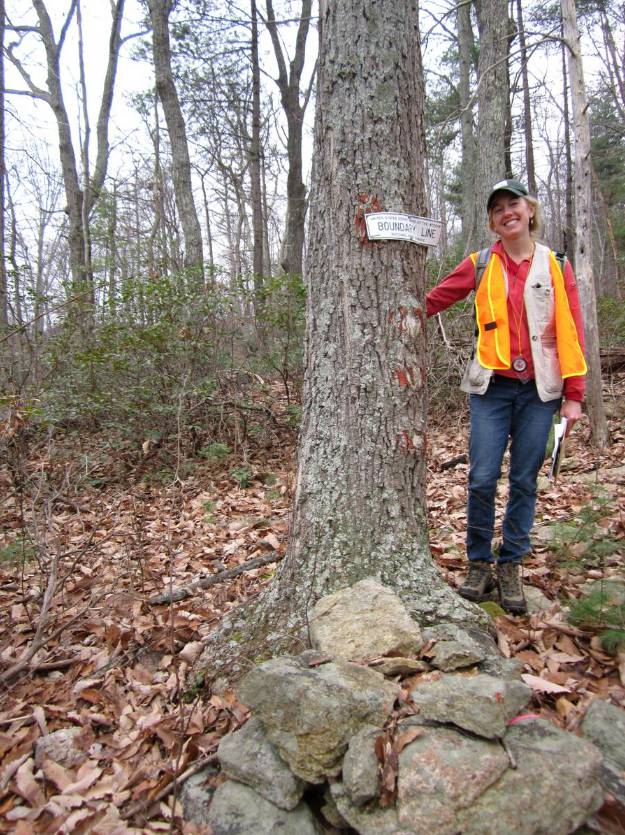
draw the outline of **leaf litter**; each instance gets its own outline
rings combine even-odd
[[[276,565],[268,564],[199,591],[181,602],[150,606],[150,598],[274,551],[278,561],[286,551],[295,467],[295,432],[287,431],[272,444],[251,444],[244,450],[252,481],[244,488],[231,476],[231,462],[200,462],[189,475],[157,481],[140,465],[121,476],[111,460],[102,459],[98,438],[70,439],[81,447],[65,457],[52,454],[48,445],[36,446],[22,466],[35,486],[45,480],[66,486],[38,505],[36,488],[24,495],[12,494],[9,470],[0,467],[0,483],[8,496],[1,509],[0,594],[3,639],[0,648],[0,832],[201,832],[200,828],[183,820],[179,799],[180,783],[201,767],[214,764],[219,739],[245,722],[249,714],[231,690],[211,695],[189,683],[192,668],[208,635],[228,611],[259,592],[269,583]],[[599,507],[593,523],[593,542],[611,539],[616,547],[593,553],[586,535],[555,541],[539,536],[525,568],[525,581],[546,595],[548,608],[526,617],[497,616],[495,623],[501,652],[522,662],[524,679],[535,693],[529,709],[574,732],[591,701],[600,697],[625,708],[625,665],[622,656],[607,653],[595,632],[568,623],[566,603],[582,595],[587,583],[625,577],[625,477],[613,463],[625,460],[623,421],[612,420],[612,446],[604,452],[591,449],[587,426],[581,424],[570,439],[568,464],[557,484],[545,487],[538,500],[538,531],[574,523],[586,508]],[[431,418],[427,489],[431,549],[442,573],[454,588],[463,581],[466,484],[466,415],[461,414],[450,432],[449,415]],[[378,745],[386,803],[391,803],[395,792],[398,754],[418,730],[397,731],[397,720],[413,711],[406,691]],[[98,479],[69,491],[73,465],[80,455],[99,461]],[[47,753],[42,740],[68,727],[78,731],[62,755]],[[601,810],[611,821],[623,813],[612,805]],[[503,485],[498,498],[499,519],[506,495]],[[222,779],[216,768],[208,780],[216,786]]]

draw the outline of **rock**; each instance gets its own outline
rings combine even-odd
[[[524,594],[527,602],[528,614],[537,614],[545,611],[551,607],[554,603],[539,589],[532,586],[524,585]]]
[[[453,835],[463,830],[458,821],[458,813],[465,809],[505,772],[509,765],[508,757],[499,743],[470,737],[451,728],[423,728],[422,733],[400,753],[397,803],[399,828],[422,835]]]
[[[355,661],[364,661],[381,656],[392,655],[410,656],[418,653],[423,643],[419,627],[411,618],[400,598],[389,589],[373,578],[367,578],[350,587],[322,598],[315,604],[309,617],[310,638],[313,647],[334,657]]]
[[[609,482],[618,482],[625,477],[625,465],[614,468],[604,468],[599,471],[594,470],[589,472],[578,473],[576,477],[583,483],[594,483],[605,484]]]
[[[483,653],[479,651],[475,651],[459,641],[447,640],[443,640],[436,643],[432,650],[431,659],[432,665],[436,668],[445,671],[451,671],[475,665],[484,659]]]
[[[479,666],[480,671],[487,674],[507,679],[511,679],[520,680],[525,669],[522,663],[515,658],[509,658],[493,656],[488,656]]]
[[[375,742],[380,733],[380,729],[368,726],[363,728],[350,740],[348,749],[344,757],[342,772],[344,785],[351,802],[358,807],[379,796],[380,788],[380,775],[379,762],[375,750]]]
[[[606,579],[600,579],[587,583],[583,586],[582,590],[585,595],[589,595],[600,592],[603,596],[605,604],[610,605],[625,605],[625,582],[618,579]]]
[[[601,750],[607,762],[615,768],[625,771],[625,711],[601,699],[596,699],[588,708],[581,724],[581,732],[587,737]]]
[[[603,788],[615,797],[625,807],[625,711],[602,700],[595,700],[588,709],[580,727],[583,734],[595,744],[603,753],[604,761],[601,768],[600,777]]]
[[[367,668],[340,660],[310,669],[302,658],[278,657],[256,667],[242,679],[238,688],[239,698],[252,709],[256,717],[263,723],[268,737],[294,773],[306,782],[321,783],[328,776],[335,776],[340,772],[342,758],[351,737],[366,724],[381,728],[393,707],[399,688],[386,681],[382,675]]]
[[[602,804],[602,791],[596,776],[602,755],[593,745],[542,720],[514,724],[506,733],[505,744],[517,767],[510,767],[510,758],[500,743],[471,737],[450,728],[422,726],[422,733],[402,751],[399,757],[398,792],[396,806],[383,809],[373,805],[358,807],[353,804],[343,783],[331,784],[331,790],[341,814],[360,835],[500,835],[567,835],[587,820]]]
[[[301,799],[305,786],[304,782],[292,774],[285,762],[279,756],[275,748],[268,739],[260,721],[253,717],[237,731],[224,737],[219,744],[218,753],[222,768],[226,775],[252,788],[262,796],[279,807],[288,810],[295,808]]]
[[[320,835],[321,830],[318,826],[310,810],[304,803],[300,803],[294,810],[288,811],[277,807],[248,787],[234,781],[226,781],[215,792],[206,821],[210,825],[212,835],[274,835],[277,831],[284,835]]]
[[[597,776],[601,761],[601,752],[589,742],[557,728],[546,720],[532,720],[511,726],[505,736],[506,747],[516,762],[516,768],[508,768],[497,782],[477,798],[459,816],[459,830],[465,835],[537,835],[544,833],[551,835],[568,835],[583,823],[603,804],[603,793]]]
[[[368,807],[357,807],[351,801],[343,783],[339,781],[330,784],[331,793],[340,814],[359,835],[408,835],[413,831],[409,829],[401,829],[399,826],[397,810],[392,806],[383,808],[375,804]]]
[[[200,825],[204,824],[207,818],[212,798],[216,789],[207,781],[208,777],[216,773],[216,769],[210,767],[193,775],[185,781],[180,789],[180,799],[183,811],[184,820]]]
[[[493,659],[498,663],[503,659],[491,635],[478,627],[472,626],[462,627],[453,623],[442,623],[423,630],[424,641],[436,641],[433,650],[432,666],[445,671],[451,671],[478,663],[483,667],[483,663]]]
[[[320,811],[324,818],[330,825],[339,830],[344,829],[349,829],[349,824],[340,813],[330,790],[330,787],[326,785],[323,796],[323,802],[320,807]]]
[[[395,806],[383,809],[375,805],[366,807],[355,805],[345,782],[330,787],[341,814],[360,835],[433,835],[454,835],[460,831],[456,813],[492,784],[508,767],[508,758],[500,743],[473,738],[449,728],[422,726],[422,734],[404,748],[399,757],[398,793]]]
[[[391,677],[398,675],[405,676],[412,675],[416,673],[425,672],[431,670],[431,665],[421,660],[399,657],[387,657],[373,663],[369,664],[370,668],[386,676]]]
[[[35,746],[35,763],[40,766],[44,758],[48,758],[67,768],[79,766],[87,759],[89,748],[94,740],[94,735],[90,728],[72,726],[60,729],[38,739]]]
[[[413,689],[411,694],[423,717],[443,723],[450,723],[487,738],[502,737],[506,730],[506,722],[516,715],[530,700],[532,691],[528,686],[521,682],[480,673],[475,676],[444,674],[440,679],[423,682]]]

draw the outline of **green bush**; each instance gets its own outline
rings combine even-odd
[[[576,626],[598,632],[604,649],[608,652],[615,653],[621,649],[625,649],[625,583],[607,580],[597,582],[589,592],[577,600],[567,601],[570,608],[568,619],[571,623]]]
[[[36,391],[42,420],[57,426],[94,430],[112,430],[138,451],[148,438],[165,447],[168,439],[181,436],[183,453],[199,454],[210,460],[221,460],[229,454],[230,438],[239,443],[252,436],[263,437],[263,418],[253,422],[236,405],[254,402],[249,390],[264,383],[253,368],[277,372],[290,392],[301,373],[304,291],[300,278],[288,277],[269,279],[263,292],[263,333],[261,345],[255,331],[251,297],[247,290],[220,283],[218,275],[211,285],[201,286],[184,273],[125,280],[115,305],[99,310],[93,326],[81,327],[70,317],[42,342],[41,379]]]
[[[242,466],[240,467],[236,467],[230,470],[230,475],[242,489],[248,488],[253,478],[253,472],[246,466]]]
[[[226,458],[231,453],[231,449],[229,445],[225,443],[214,442],[200,451],[200,455],[210,461],[220,461]]]

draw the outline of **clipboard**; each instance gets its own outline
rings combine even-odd
[[[568,418],[562,417],[560,422],[554,425],[554,443],[553,447],[551,465],[548,477],[550,482],[556,482],[562,463],[565,457],[566,437],[566,433],[568,422]]]

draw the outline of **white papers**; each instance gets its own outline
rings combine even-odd
[[[568,422],[567,418],[563,417],[559,423],[555,424],[554,429],[554,441],[551,466],[549,476],[549,481],[555,481],[558,475],[565,453],[565,439]]]

